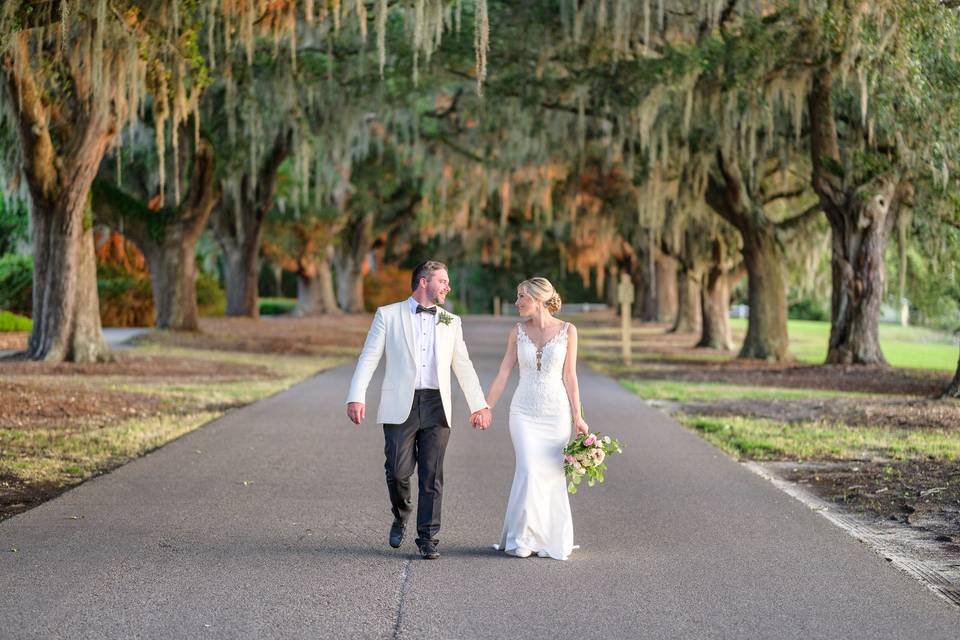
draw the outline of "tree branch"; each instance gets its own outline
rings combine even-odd
[[[771,194],[763,199],[762,203],[764,206],[778,199],[786,199],[799,197],[805,194],[807,191],[806,187],[801,187],[794,190],[787,191]]]
[[[810,150],[813,169],[813,186],[821,201],[828,216],[833,215],[840,207],[844,198],[842,178],[839,174],[842,170],[837,131],[832,102],[832,71],[828,68],[822,68],[815,74],[808,102],[810,117]]]
[[[804,225],[822,212],[822,208],[821,203],[817,203],[809,207],[801,213],[780,222],[776,224],[777,229],[786,231],[798,228]]]
[[[173,212],[168,207],[155,212],[137,198],[127,193],[109,180],[98,178],[93,181],[90,189],[93,213],[97,220],[124,234],[136,243],[142,251],[149,242],[158,243],[162,240],[165,227]]]
[[[212,145],[206,138],[201,138],[194,154],[190,185],[184,198],[179,207],[179,219],[186,223],[202,220],[206,220],[219,198],[219,192],[214,174],[215,164],[215,157]]]
[[[26,171],[27,179],[31,181],[36,195],[42,194],[46,198],[50,198],[56,192],[57,172],[55,165],[56,154],[50,133],[46,110],[43,104],[41,95],[29,66],[29,51],[26,31],[21,31],[15,35],[16,58],[8,55],[4,59],[5,73],[13,102],[20,105],[17,114],[19,136],[29,170]]]

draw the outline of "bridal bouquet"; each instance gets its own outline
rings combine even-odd
[[[580,434],[564,448],[564,470],[568,480],[568,493],[577,493],[577,486],[585,477],[589,486],[593,486],[595,482],[604,482],[604,477],[603,473],[606,468],[605,460],[608,455],[623,452],[617,440],[599,433]]]

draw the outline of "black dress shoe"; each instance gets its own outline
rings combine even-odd
[[[402,543],[405,531],[406,522],[403,520],[395,519],[390,529],[389,538],[389,545],[394,548],[399,548]]]
[[[434,543],[429,541],[427,542],[418,543],[418,544],[422,558],[430,560],[439,558],[440,554]]]

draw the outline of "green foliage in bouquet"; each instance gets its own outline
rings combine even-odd
[[[604,482],[605,461],[608,456],[614,453],[622,453],[622,449],[618,441],[610,437],[597,432],[589,434],[581,434],[564,448],[564,470],[568,480],[568,492],[572,494],[577,492],[577,486],[582,480],[586,479],[588,486],[592,486],[597,482]]]

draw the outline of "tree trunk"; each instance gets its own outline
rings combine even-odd
[[[257,266],[263,229],[263,221],[272,206],[279,167],[289,152],[292,132],[288,130],[278,133],[271,150],[261,162],[257,175],[243,174],[235,188],[223,183],[222,196],[211,220],[215,235],[224,252],[226,294],[227,300],[226,315],[231,316],[246,316],[255,318],[259,316],[257,301]]]
[[[319,282],[320,292],[320,297],[326,314],[339,314],[341,311],[338,305],[335,292],[333,273],[331,266],[331,257],[320,262],[319,261],[317,278]]]
[[[259,224],[256,232],[245,235],[237,242],[226,240],[221,241],[225,260],[226,316],[234,316],[259,317],[257,279],[257,269],[261,231]]]
[[[638,292],[637,300],[642,303],[642,317],[643,321],[654,322],[658,321],[656,264],[657,246],[653,229],[647,231],[646,238],[646,249],[642,252],[643,258],[643,293]]]
[[[879,342],[879,321],[885,277],[884,250],[890,225],[887,220],[894,197],[895,183],[890,179],[865,188],[876,194],[863,201],[853,198],[860,203],[831,217],[832,235],[832,267],[831,329],[827,362],[841,364],[886,364]]]
[[[701,291],[700,274],[684,267],[679,273],[679,296],[677,318],[670,332],[679,333],[694,333],[700,331],[702,314],[701,309]]]
[[[156,311],[155,323],[158,328],[191,331],[198,330],[198,309],[196,291],[196,260],[195,256],[197,237],[187,238],[178,230],[168,229],[162,245],[153,244],[148,246],[144,252],[149,268]]]
[[[714,263],[707,271],[702,288],[702,331],[701,338],[696,346],[724,350],[733,350],[733,344],[729,320],[729,310],[731,279],[725,270],[722,263]]]
[[[787,326],[787,315],[784,266],[784,259],[772,228],[761,226],[743,234],[743,255],[748,274],[748,294],[749,316],[747,333],[739,354],[740,358],[754,358],[772,361],[787,360],[789,344]]]
[[[958,365],[954,377],[945,390],[941,394],[940,398],[960,398],[960,359],[958,359]]]
[[[351,220],[344,229],[340,237],[340,242],[335,251],[335,263],[337,275],[337,296],[340,308],[349,313],[362,313],[364,309],[363,266],[373,242],[373,215],[368,213],[358,220]]]
[[[879,320],[885,277],[884,250],[901,204],[912,196],[912,185],[891,174],[880,175],[868,183],[846,188],[841,178],[839,141],[833,113],[832,96],[832,72],[824,67],[815,74],[809,101],[811,128],[811,153],[813,169],[813,184],[832,228],[832,271],[831,328],[827,363],[857,364],[886,364],[879,342]]]
[[[648,291],[650,290],[650,286],[648,282],[649,276],[644,272],[632,274],[632,281],[634,284],[634,303],[632,309],[632,317],[642,320],[645,320],[647,316],[647,311],[646,307]]]
[[[12,104],[23,161],[22,167],[32,200],[31,214],[34,265],[33,288],[33,326],[26,356],[33,360],[91,362],[108,360],[112,357],[103,337],[100,319],[92,225],[89,206],[90,186],[108,146],[116,135],[117,124],[108,104],[93,101],[88,110],[79,115],[58,141],[65,153],[58,155],[49,127],[53,115],[48,109],[27,64],[16,64],[8,58],[2,68]],[[27,32],[21,31],[15,36],[17,53],[22,61],[28,60]]]
[[[306,316],[341,313],[335,297],[331,266],[329,260],[321,260],[309,265],[297,272],[298,300],[294,315],[299,316]]]
[[[736,158],[717,150],[717,167],[722,177],[722,182],[710,175],[706,197],[708,205],[738,230],[742,239],[744,263],[748,274],[748,295],[749,313],[747,333],[738,358],[754,358],[772,361],[784,361],[788,356],[788,342],[784,263],[780,242],[777,237],[777,227],[751,197]],[[810,215],[806,212],[782,224],[792,225]]]
[[[654,256],[654,278],[655,290],[654,294],[655,306],[653,317],[655,322],[673,322],[677,319],[679,298],[678,287],[678,272],[679,266],[677,260],[657,249]]]
[[[278,264],[271,264],[271,272],[274,282],[274,295],[278,297],[283,297],[283,276],[284,270],[282,266]]]
[[[218,198],[214,176],[214,156],[212,147],[208,141],[202,139],[194,154],[190,187],[177,209],[149,210],[146,205],[105,180],[96,180],[92,188],[94,210],[97,217],[115,229],[120,229],[139,246],[147,261],[151,279],[156,317],[155,323],[158,328],[189,331],[198,330],[198,310],[196,292],[196,245]]]
[[[35,202],[31,218],[34,236],[33,327],[26,356],[32,360],[87,362],[107,361],[113,358],[102,334],[97,287],[96,268],[92,228],[86,228],[89,216],[63,211],[38,210]]]
[[[619,269],[614,267],[597,267],[597,273],[600,274],[602,269],[605,275],[603,289],[601,292],[607,305],[614,310],[617,315],[620,316],[620,305],[618,297]]]

